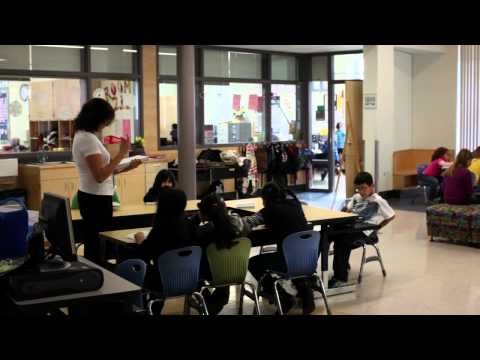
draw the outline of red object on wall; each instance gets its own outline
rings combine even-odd
[[[263,113],[264,105],[263,107],[264,102],[264,98],[262,97],[257,97],[257,107],[256,111],[260,113]]]
[[[249,107],[248,105],[249,110],[256,111],[258,111],[258,95],[253,94],[255,95],[249,95]]]
[[[239,111],[240,110],[241,100],[241,95],[234,95],[233,98],[233,108],[235,111]]]

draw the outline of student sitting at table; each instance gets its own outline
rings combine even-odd
[[[308,224],[303,211],[302,204],[292,192],[281,188],[276,183],[269,183],[261,191],[264,207],[259,214],[263,220],[266,230],[251,233],[251,238],[256,240],[261,243],[262,239],[273,239],[277,245],[277,252],[271,253],[261,254],[250,259],[249,266],[249,271],[258,282],[263,278],[259,285],[261,288],[260,294],[272,300],[273,296],[273,287],[274,279],[269,275],[264,276],[268,270],[281,272],[285,272],[285,265],[282,250],[282,242],[288,236],[294,233],[310,230],[312,228]],[[310,282],[302,279],[292,281],[298,291],[298,297],[302,300],[303,310],[303,314],[311,314],[315,309],[314,295]],[[279,294],[282,307],[286,314],[294,306],[295,301],[294,297],[287,293],[284,289],[280,287]]]
[[[201,272],[203,280],[210,280],[211,276],[206,253],[206,249],[210,244],[214,243],[218,249],[229,249],[236,245],[236,239],[248,236],[253,228],[257,226],[262,222],[261,218],[257,215],[242,218],[238,215],[227,210],[224,200],[218,194],[212,193],[203,198],[198,205],[201,220],[208,223],[199,227],[196,233],[197,242],[204,248],[202,260]],[[228,302],[229,298],[229,287],[215,289],[211,295],[207,288],[203,293],[209,314],[215,315],[219,313]]]
[[[444,176],[444,180],[442,185],[445,203],[452,205],[466,205],[480,202],[477,200],[472,198],[474,191],[474,176],[469,170],[473,156],[469,150],[463,149],[458,154],[454,164],[447,171]]]
[[[440,187],[443,179],[442,177],[442,173],[445,169],[449,168],[452,164],[450,161],[449,150],[444,147],[440,147],[434,151],[432,156],[430,165],[424,170],[422,181],[428,185],[430,191],[429,194],[429,200],[432,201],[439,195]]]
[[[353,243],[361,238],[365,238],[372,234],[372,230],[366,230],[370,227],[376,227],[380,228],[386,225],[395,218],[395,213],[386,200],[376,193],[375,193],[372,175],[366,172],[360,172],[354,180],[357,193],[352,198],[344,210],[358,215],[357,221],[352,228],[345,228],[335,229],[332,233],[328,234],[328,242],[334,242],[334,256],[333,265],[334,275],[329,281],[328,288],[334,288],[347,285],[348,277],[349,259]]]
[[[145,288],[161,292],[161,282],[158,270],[157,261],[159,256],[168,251],[194,245],[195,240],[194,235],[197,220],[192,218],[188,219],[186,217],[185,210],[187,202],[187,197],[183,191],[174,189],[164,189],[158,193],[157,211],[154,220],[153,226],[150,232],[146,238],[143,232],[135,234],[135,241],[139,246],[131,250],[129,257],[142,258],[148,265],[147,273],[145,281]],[[160,313],[163,303],[156,312]]]
[[[161,170],[157,175],[154,182],[153,186],[152,186],[144,197],[143,201],[146,203],[151,202],[158,202],[158,195],[161,190],[166,188],[171,189],[176,187],[175,178],[173,173],[167,170]]]

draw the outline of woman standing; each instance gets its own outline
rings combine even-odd
[[[72,155],[80,176],[80,184],[78,194],[79,209],[83,220],[85,257],[94,262],[101,265],[103,261],[104,246],[99,238],[99,232],[106,230],[111,224],[113,213],[112,198],[114,190],[113,176],[116,168],[129,151],[129,139],[122,139],[119,152],[113,159],[100,140],[103,129],[114,121],[115,113],[111,105],[103,99],[95,98],[85,103],[75,121],[75,133],[72,150]],[[140,165],[142,161],[134,160],[122,172],[132,170]]]

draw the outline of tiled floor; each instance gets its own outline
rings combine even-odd
[[[363,281],[355,293],[328,298],[333,314],[344,315],[421,314],[480,314],[480,250],[462,246],[430,242],[427,237],[424,212],[397,210],[397,219],[382,232],[380,246],[387,270],[388,276],[383,279],[378,262],[366,264]],[[352,269],[351,280],[356,279],[360,265],[361,250],[357,250],[352,253],[351,262]],[[169,302],[165,308],[165,314],[177,314],[182,312],[182,301],[174,300]],[[230,303],[221,314],[236,314],[236,292],[232,290]],[[302,198],[318,198],[315,203],[329,203],[328,196],[304,194]],[[273,314],[275,310],[272,306],[261,302],[263,314]],[[254,307],[250,300],[245,299],[245,313],[250,315]],[[316,315],[324,314],[323,302],[318,299]],[[300,309],[293,309],[290,314],[301,314]]]

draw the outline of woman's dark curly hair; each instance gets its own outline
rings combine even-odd
[[[102,125],[108,126],[112,123],[115,117],[115,112],[112,106],[106,101],[102,99],[98,98],[94,98],[85,103],[82,108],[80,112],[74,122],[75,131],[81,130],[89,132],[95,132],[99,130]]]

